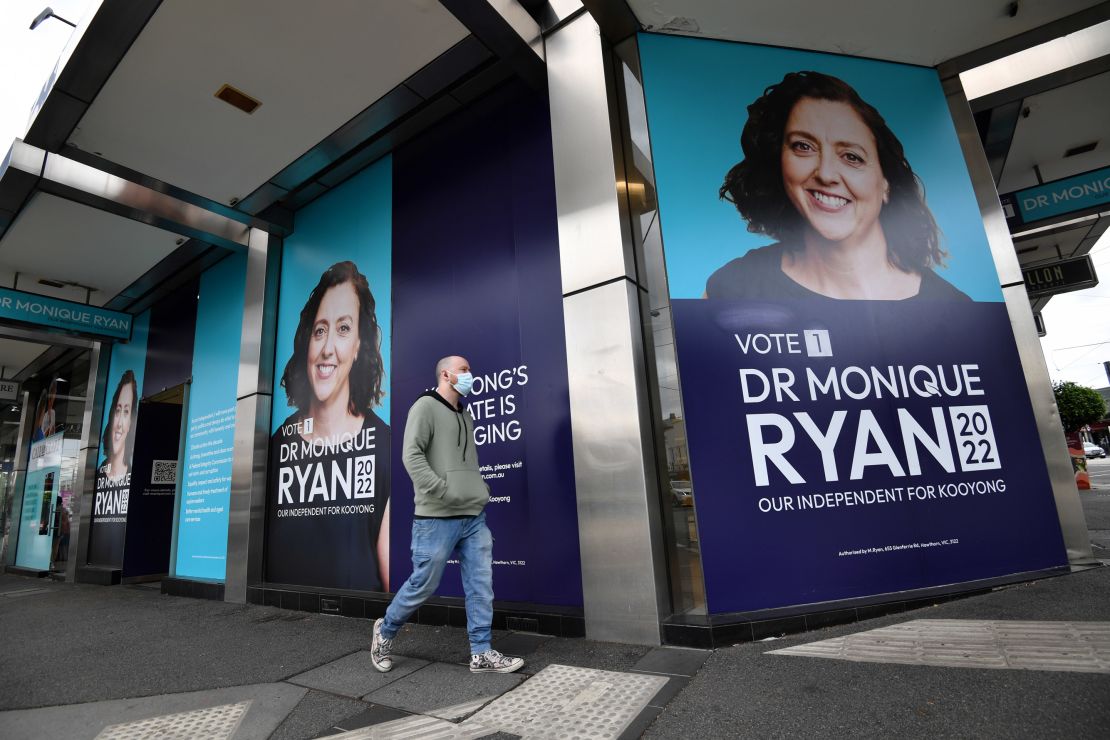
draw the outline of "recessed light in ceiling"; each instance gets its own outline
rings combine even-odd
[[[1092,151],[1096,148],[1099,142],[1098,141],[1094,141],[1068,149],[1064,154],[1064,158],[1066,158]]]
[[[217,98],[248,114],[252,114],[261,105],[261,101],[228,84],[224,84],[215,94]]]

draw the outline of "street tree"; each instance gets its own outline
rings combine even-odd
[[[1078,432],[1082,427],[1096,422],[1103,418],[1107,412],[1106,404],[1098,392],[1091,388],[1069,381],[1053,383],[1054,394],[1064,430],[1068,434]]]

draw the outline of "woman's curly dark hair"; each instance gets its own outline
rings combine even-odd
[[[945,253],[939,243],[939,229],[925,201],[923,186],[906,159],[902,145],[875,108],[863,100],[852,87],[840,79],[814,71],[789,72],[780,83],[767,87],[762,96],[748,107],[748,118],[740,137],[744,159],[729,170],[719,191],[720,197],[732,203],[748,222],[748,232],[765,234],[796,248],[806,223],[784,191],[781,160],[786,122],[796,103],[803,98],[846,103],[857,112],[875,137],[881,170],[889,185],[889,202],[882,207],[879,218],[888,246],[888,261],[900,270],[920,272],[942,263]]]
[[[134,372],[129,369],[123,373],[113,395],[103,438],[103,445],[106,464],[113,456],[115,451],[112,444],[112,435],[111,431],[115,420],[117,406],[123,389],[129,385],[132,391],[132,421],[124,444],[126,460],[130,461],[133,455],[136,436],[137,419],[136,419],[139,400],[137,388],[137,382]]]
[[[302,413],[308,409],[313,396],[306,369],[309,342],[316,315],[325,293],[330,288],[350,282],[355,290],[359,301],[358,322],[359,350],[352,365],[349,378],[350,391],[348,409],[352,415],[361,416],[377,405],[385,394],[382,388],[384,365],[380,350],[381,334],[376,317],[376,305],[366,278],[350,260],[331,265],[323,274],[302,308],[294,339],[293,353],[286,365],[280,383],[286,391],[288,403]]]

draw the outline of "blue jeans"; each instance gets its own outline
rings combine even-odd
[[[457,519],[440,519],[436,518],[414,519],[412,529],[412,548],[413,572],[395,595],[386,612],[381,630],[383,637],[392,640],[410,615],[434,593],[439,584],[447,561],[454,550],[458,549],[465,599],[468,633],[472,654],[480,654],[490,649],[493,602],[492,573],[492,551],[493,539],[482,512],[476,516]]]

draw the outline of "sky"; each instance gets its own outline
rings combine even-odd
[[[1090,253],[1095,269],[1101,280],[1100,284],[1094,288],[1053,296],[1041,314],[1048,334],[1040,340],[1050,375],[1054,381],[1071,381],[1094,388],[1103,388],[1110,385],[1102,363],[1110,360],[1110,231],[1107,231]]]
[[[0,0],[0,69],[3,73],[0,77],[0,146],[5,152],[15,138],[22,138],[27,126],[29,114],[44,83],[48,78],[75,29],[54,18],[48,19],[34,31],[29,30],[30,22],[49,5],[61,17],[79,25],[86,12],[99,5],[99,0]]]

